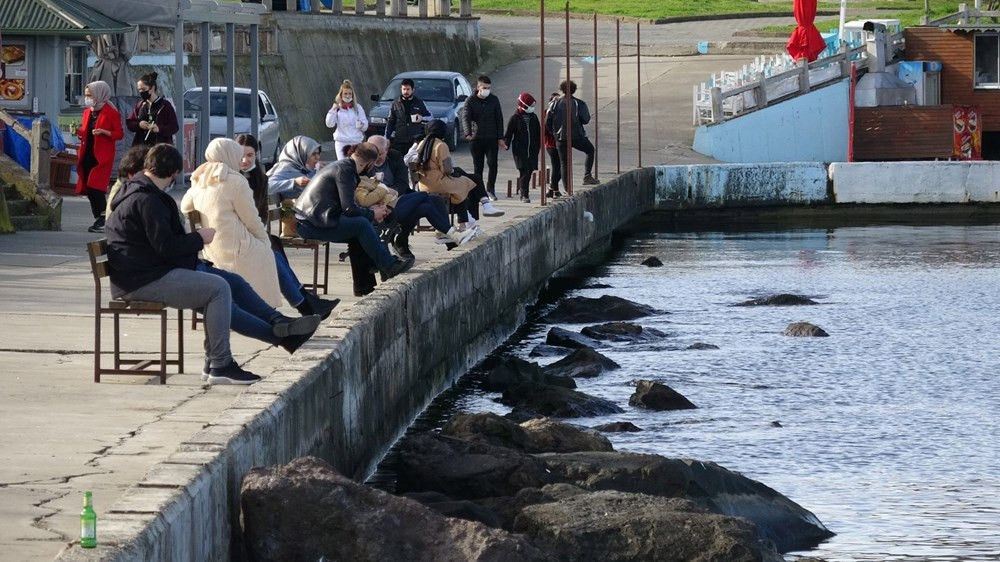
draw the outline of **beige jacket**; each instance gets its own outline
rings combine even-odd
[[[379,204],[383,204],[389,207],[394,207],[398,197],[394,190],[389,189],[388,187],[372,178],[362,177],[355,191],[355,198],[358,205],[365,207],[371,207]]]
[[[184,196],[181,205],[182,212],[186,214],[193,210],[200,212],[203,227],[216,229],[215,239],[204,247],[203,255],[218,268],[236,273],[243,277],[260,297],[272,307],[279,307],[282,301],[278,280],[274,254],[267,234],[258,214],[248,182],[239,172],[239,160],[242,156],[242,147],[229,139],[217,139],[212,141],[206,153],[208,161],[197,168],[191,178],[191,186]],[[232,153],[232,146],[213,147],[217,141],[230,141],[239,151],[232,154],[219,154],[219,150]],[[226,163],[210,161],[230,159],[235,155],[235,161]]]
[[[438,139],[431,139],[436,143],[432,151],[432,156],[425,170],[418,170],[419,179],[418,186],[421,191],[431,193],[448,194],[452,203],[459,203],[465,200],[471,190],[475,187],[475,183],[468,177],[455,177],[446,172],[445,161],[450,158],[450,152],[446,143]],[[421,150],[426,138],[421,144]]]

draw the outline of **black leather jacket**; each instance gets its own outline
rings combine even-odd
[[[361,216],[374,220],[374,211],[356,204],[355,192],[360,180],[354,160],[350,158],[343,158],[325,167],[312,178],[296,201],[294,207],[296,218],[307,222],[315,227],[330,228],[336,226],[341,216]]]

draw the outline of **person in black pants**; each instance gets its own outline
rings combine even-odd
[[[569,146],[567,146],[567,132],[571,131],[572,148],[583,152],[586,156],[583,185],[595,185],[600,182],[592,175],[595,156],[595,148],[586,136],[584,125],[588,124],[591,117],[588,107],[584,101],[574,97],[577,87],[574,81],[563,81],[560,85],[561,96],[552,102],[545,123],[546,128],[555,138],[560,159],[563,184],[569,191],[567,169]],[[571,100],[570,111],[570,122],[566,124],[566,107],[567,99]]]
[[[478,78],[476,95],[467,99],[462,112],[462,126],[466,139],[470,144],[470,151],[473,158],[474,168],[473,175],[483,177],[484,163],[489,167],[486,188],[490,201],[496,201],[495,186],[497,175],[497,157],[499,148],[507,149],[504,138],[504,123],[501,105],[496,96],[491,95],[491,81],[488,76],[483,75]]]
[[[405,77],[401,82],[401,96],[393,102],[387,121],[385,135],[390,141],[392,148],[404,155],[423,134],[425,124],[423,123],[433,116],[424,103],[414,93],[415,89],[413,80]]]
[[[516,167],[519,173],[517,182],[519,194],[522,202],[530,203],[529,187],[533,172],[538,169],[540,138],[540,125],[538,117],[534,115],[535,105],[535,99],[527,92],[522,92],[518,98],[517,110],[508,123],[505,135],[505,141],[512,151]]]

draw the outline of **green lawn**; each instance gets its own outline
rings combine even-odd
[[[748,0],[571,0],[570,5],[571,12],[593,13],[655,19],[682,16],[711,15],[792,11],[792,2],[757,2]],[[923,0],[881,0],[858,2],[849,0],[848,6],[852,8],[861,7],[868,9],[885,9],[902,12],[917,11],[917,21],[923,8]],[[539,0],[473,0],[473,12],[477,9],[502,9],[518,11],[537,11],[539,7]],[[565,2],[552,0],[546,3],[546,12],[564,10]],[[818,9],[822,11],[830,10],[835,11],[839,10],[839,2],[819,2]],[[940,10],[948,13],[943,9],[934,4],[947,5],[956,12],[958,2],[943,3],[938,0],[933,0],[935,14]]]
[[[898,19],[903,27],[907,27],[919,25],[923,12],[922,5],[918,9],[896,12],[888,12],[874,16],[878,19]],[[950,2],[932,2],[930,19],[938,19],[958,12],[958,1]],[[819,17],[816,21],[816,26],[822,33],[837,27],[839,23],[837,18]],[[759,31],[772,32],[790,32],[794,29],[794,25],[786,26],[769,26],[758,28]],[[859,18],[847,18],[850,20]]]

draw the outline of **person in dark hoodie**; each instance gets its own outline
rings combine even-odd
[[[432,114],[427,108],[423,101],[414,94],[415,86],[412,79],[404,78],[401,82],[401,96],[393,102],[386,124],[385,136],[390,139],[391,147],[402,154],[406,153],[417,139],[423,134],[424,122],[432,117]]]
[[[534,113],[536,100],[527,92],[522,92],[518,97],[516,113],[510,117],[504,139],[513,154],[515,165],[518,171],[517,189],[522,202],[530,203],[529,191],[532,174],[538,168],[540,147],[541,128],[539,119]]]
[[[473,174],[483,178],[484,160],[489,169],[486,179],[486,190],[491,201],[496,201],[495,186],[497,175],[497,164],[498,150],[508,148],[504,138],[504,127],[503,114],[500,102],[497,97],[491,94],[491,80],[487,75],[481,75],[477,82],[477,94],[465,100],[464,108],[461,113],[462,129],[465,133],[466,140],[470,143],[470,150],[473,160],[474,169]]]
[[[567,183],[569,177],[567,167],[569,150],[574,149],[582,152],[586,155],[583,185],[595,185],[600,182],[592,175],[595,156],[595,148],[587,137],[584,127],[590,122],[591,116],[587,104],[574,96],[578,86],[572,81],[564,81],[558,86],[562,95],[554,100],[550,105],[546,119],[545,127],[555,138],[560,159],[562,180],[568,194],[570,188]],[[570,123],[566,124],[566,107],[567,99],[571,101],[570,110]],[[571,132],[571,139],[572,147],[567,145],[568,136],[567,131]]]
[[[126,126],[134,135],[132,146],[144,144],[150,146],[162,143],[173,144],[173,138],[180,128],[174,107],[160,94],[157,84],[158,73],[152,72],[141,77],[136,84],[140,99],[126,119]]]
[[[252,384],[261,378],[241,368],[232,357],[229,337],[230,327],[239,333],[294,351],[312,335],[319,323],[319,316],[308,316],[292,320],[265,304],[238,275],[213,268],[198,259],[198,252],[214,239],[214,229],[206,228],[190,233],[184,232],[176,202],[166,193],[183,167],[182,156],[172,145],[161,144],[153,147],[146,156],[143,169],[124,185],[115,196],[106,228],[112,297],[120,299],[161,302],[175,308],[203,309],[205,318],[206,350],[206,368],[202,376],[212,384]]]

